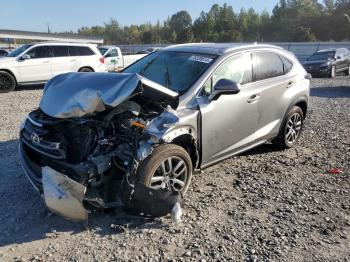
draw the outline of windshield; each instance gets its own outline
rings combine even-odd
[[[333,59],[335,55],[335,52],[319,52],[314,54],[310,57],[309,57],[308,61],[324,61],[329,59]]]
[[[137,73],[145,77],[178,93],[183,93],[189,89],[190,87],[204,72],[215,60],[216,56],[204,54],[199,54],[183,52],[165,51],[153,53],[140,60],[123,70],[123,73]]]
[[[11,52],[6,56],[10,57],[16,57],[18,56],[26,50],[32,46],[33,45],[26,44],[28,45],[24,45],[18,48]]]
[[[103,55],[107,52],[108,48],[103,48],[101,47],[97,49],[100,51],[101,55]]]

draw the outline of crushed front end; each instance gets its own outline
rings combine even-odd
[[[50,88],[55,88],[55,79],[46,87],[40,108],[30,113],[27,117],[20,131],[20,143],[19,147],[21,162],[26,175],[33,185],[42,195],[48,208],[52,211],[69,219],[79,221],[86,221],[88,210],[99,208],[113,208],[121,205],[121,199],[129,199],[135,190],[137,165],[150,155],[155,147],[164,142],[161,137],[169,127],[177,123],[178,119],[176,115],[164,98],[160,101],[143,96],[147,93],[143,81],[136,81],[134,76],[113,76],[115,82],[122,81],[117,90],[123,95],[114,98],[115,102],[100,89],[96,91],[92,87],[90,76],[69,74],[67,78],[73,78],[73,85],[76,79],[80,84],[85,84],[80,78],[85,77],[88,85],[81,89],[83,93],[75,92],[76,101],[72,101],[72,96],[68,97],[68,103],[61,101],[62,115],[60,113],[58,101],[53,101],[54,105],[50,107],[46,94],[56,97]],[[158,88],[147,92],[159,92]],[[67,81],[64,86],[68,86],[72,81]],[[161,93],[166,98],[171,96],[167,94]],[[128,196],[121,197],[126,191]],[[84,100],[84,105],[78,103]],[[109,88],[105,91],[112,93]],[[59,86],[63,81],[58,81]],[[104,80],[104,76],[99,77]]]

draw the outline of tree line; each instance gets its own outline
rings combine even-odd
[[[148,23],[139,25],[121,26],[115,18],[101,26],[83,27],[76,32],[81,35],[90,35],[103,37],[106,44],[161,44],[195,42],[258,42],[309,41],[350,41],[350,18],[345,16],[350,14],[350,0],[325,0],[321,3],[316,0],[280,0],[273,9],[271,15],[268,11],[256,12],[253,8],[243,9],[236,13],[231,5],[226,4],[222,5],[214,4],[208,12],[201,12],[200,16],[194,20],[187,11],[180,11],[170,17],[165,21],[154,24]]]

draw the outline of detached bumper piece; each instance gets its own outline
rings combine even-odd
[[[70,220],[77,221],[86,221],[88,217],[88,213],[83,205],[83,201],[86,190],[85,186],[52,169],[46,166],[42,168],[42,179],[44,198],[46,205],[50,210],[56,214],[60,215]]]

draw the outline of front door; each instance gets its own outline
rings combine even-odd
[[[51,48],[47,46],[37,46],[27,51],[26,53],[29,57],[29,59],[22,60],[18,61],[18,65],[20,73],[20,83],[31,82],[42,82],[46,81],[51,78],[52,74],[51,70]]]
[[[121,69],[123,66],[123,62],[117,48],[113,48],[106,54],[105,55],[105,64],[107,68],[108,71],[113,71]]]
[[[198,99],[201,113],[202,160],[202,166],[213,163],[253,145],[256,138],[255,133],[258,121],[258,106],[260,95],[256,90],[254,84],[252,84],[252,61],[250,52],[243,54],[234,56],[223,62],[213,74],[211,78],[207,81],[202,90]],[[221,79],[230,79],[241,85],[241,90],[238,94],[222,95],[216,100],[209,101],[209,95],[215,87],[215,84]]]

